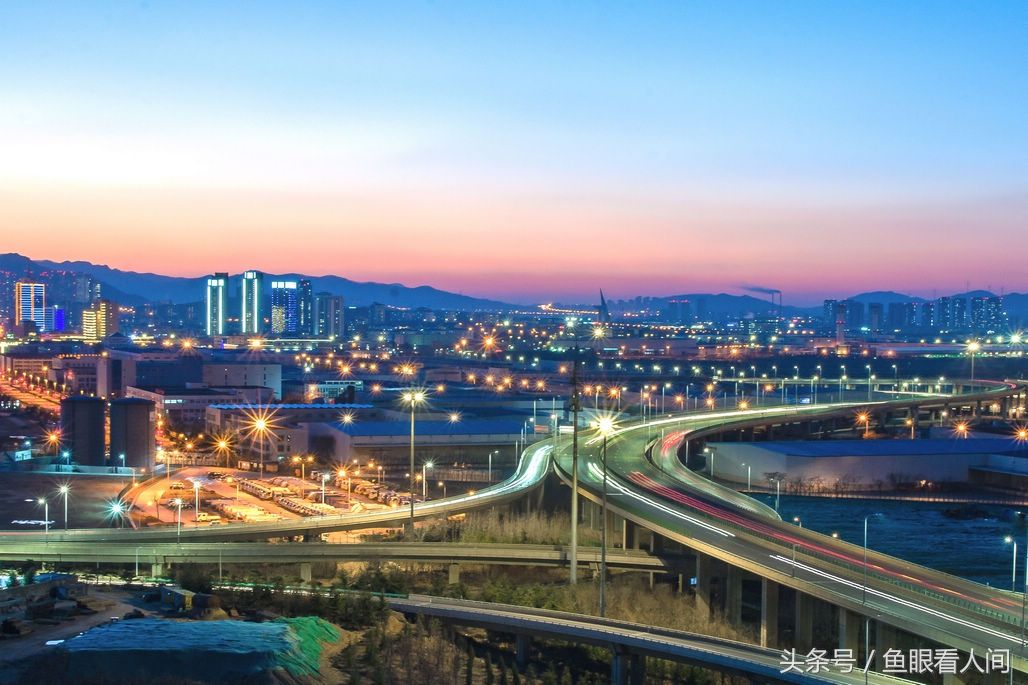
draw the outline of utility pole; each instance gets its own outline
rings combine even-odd
[[[576,337],[572,367],[571,388],[571,405],[573,420],[572,443],[572,481],[571,504],[571,524],[570,567],[570,584],[577,585],[578,509],[578,477],[578,453],[579,415],[578,358],[579,345]]]

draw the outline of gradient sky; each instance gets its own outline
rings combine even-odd
[[[592,300],[601,286],[610,298],[711,290],[737,292],[747,284],[781,288],[789,304],[879,287],[921,294],[976,288],[1028,290],[1024,243],[1028,222],[1028,2],[832,2],[590,3],[212,3],[3,3],[0,12],[0,249],[49,259],[87,259],[117,267],[184,275],[255,268],[418,284],[517,301]]]

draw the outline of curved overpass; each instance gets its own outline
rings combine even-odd
[[[959,397],[941,396],[897,401],[772,408],[673,417],[619,428],[608,438],[607,459],[608,508],[619,516],[710,557],[863,616],[946,645],[983,654],[987,648],[1021,650],[1021,598],[1017,596],[870,551],[866,567],[863,562],[863,548],[786,523],[764,511],[726,495],[725,489],[679,465],[676,453],[685,440],[723,431],[776,423],[849,416],[858,408],[876,410],[948,406],[964,402],[988,401],[1022,390],[1014,384],[997,384],[986,390]],[[578,480],[584,496],[599,503],[603,484],[599,438],[591,437],[580,454]],[[562,447],[555,455],[556,472],[566,483],[571,481],[570,450]],[[1020,671],[1028,664],[1019,654],[1014,659]]]

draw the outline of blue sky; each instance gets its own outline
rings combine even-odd
[[[757,281],[803,297],[880,287],[915,290],[980,287],[1028,288],[1010,244],[1019,240],[1028,216],[1028,56],[1028,3],[365,3],[150,3],[26,3],[0,7],[0,78],[4,84],[0,115],[0,226],[30,228],[9,248],[47,258],[88,258],[130,268],[192,273],[251,266],[420,283],[529,301],[593,293],[601,285],[618,296],[732,288]],[[983,234],[993,237],[969,255],[966,241]],[[910,255],[933,256],[912,272]]]

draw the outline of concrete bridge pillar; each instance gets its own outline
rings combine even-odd
[[[460,583],[460,564],[456,563],[452,563],[448,565],[448,585],[456,585]]]
[[[696,574],[697,582],[695,591],[697,615],[703,619],[709,618],[711,611],[711,584],[713,568],[713,560],[707,555],[697,552],[696,557]]]
[[[645,660],[643,656],[625,651],[623,647],[612,646],[611,677],[610,681],[612,685],[643,685],[645,681]]]
[[[633,550],[639,548],[639,529],[638,525],[631,521],[625,519],[623,524],[622,547],[625,550]]]
[[[794,639],[796,650],[806,652],[813,647],[814,599],[809,595],[796,590],[795,595],[795,613]]]
[[[778,623],[779,585],[775,582],[762,577],[761,589],[760,647],[777,648],[778,640]]]
[[[515,662],[519,668],[524,669],[527,665],[529,658],[529,653],[531,646],[531,636],[520,633],[516,635],[515,656]]]
[[[743,571],[737,567],[732,565],[728,565],[726,580],[725,612],[727,620],[733,625],[737,625],[741,624],[742,616],[742,597]]]
[[[299,564],[299,573],[300,577],[303,582],[308,583],[312,580],[312,566],[310,562],[303,562]]]
[[[898,648],[897,631],[893,626],[877,621],[875,627],[875,670],[881,671],[884,666],[884,655],[887,650],[893,648]]]
[[[160,562],[155,562],[151,564],[151,569],[150,576],[153,578],[157,578],[164,577],[165,569],[166,567],[164,563]]]
[[[838,625],[839,641],[838,648],[852,650],[854,657],[859,653],[860,643],[860,632],[861,624],[863,619],[860,615],[839,606],[838,613],[839,627]]]

